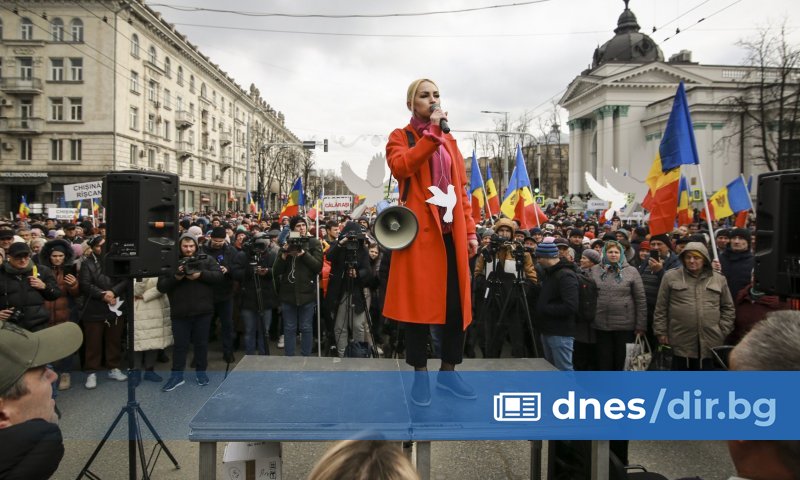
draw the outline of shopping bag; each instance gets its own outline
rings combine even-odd
[[[629,368],[625,370],[638,371],[647,371],[652,360],[652,352],[649,343],[644,335],[637,335],[631,351]],[[628,353],[627,346],[631,344],[626,344],[626,355]],[[626,356],[626,367],[628,363],[628,357]]]
[[[673,359],[672,349],[669,345],[663,344],[658,346],[656,350],[653,353],[652,360],[650,364],[649,370],[654,371],[672,371],[672,357]]]

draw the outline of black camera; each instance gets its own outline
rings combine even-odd
[[[207,259],[207,255],[202,254],[198,255],[189,257],[182,257],[178,262],[178,267],[183,266],[185,275],[191,275],[202,271],[201,265],[203,260]]]
[[[306,236],[302,236],[297,232],[290,232],[289,236],[287,239],[287,248],[289,252],[298,252],[302,250],[307,250],[310,238],[311,237]]]
[[[24,312],[20,309],[18,309],[14,308],[13,311],[6,321],[10,323],[17,324],[17,325],[21,324],[24,318]]]
[[[263,254],[265,254],[269,249],[270,241],[264,233],[260,233],[248,239],[243,243],[242,248],[249,260],[249,264],[253,267],[257,266]]]
[[[346,234],[345,237],[348,240],[345,244],[345,248],[348,250],[358,250],[366,239],[366,236],[363,231],[357,232],[351,231]]]

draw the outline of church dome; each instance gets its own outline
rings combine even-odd
[[[609,62],[638,63],[645,63],[655,61],[663,61],[663,55],[657,44],[648,36],[640,32],[640,27],[634,14],[628,7],[628,1],[625,0],[626,8],[619,17],[617,27],[614,31],[615,35],[612,39],[596,49],[593,58],[592,69]]]

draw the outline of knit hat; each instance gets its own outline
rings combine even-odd
[[[672,243],[669,236],[666,234],[660,234],[658,235],[654,235],[650,237],[650,241],[651,243],[654,241],[659,241],[667,245],[670,250],[672,250]]]
[[[195,237],[195,239],[202,236],[202,230],[200,226],[195,225],[190,227],[187,231],[187,233],[188,233]]]
[[[751,239],[751,233],[749,229],[743,228],[735,228],[730,230],[730,237],[731,239],[735,237],[740,237],[746,240],[749,246]]]
[[[585,233],[584,231],[584,236],[590,239],[591,240],[595,239],[595,234],[591,231],[586,231]]]
[[[622,233],[625,237],[626,239],[630,239],[630,232],[627,230],[623,228],[621,228],[617,230],[616,233]]]
[[[0,239],[10,239],[14,237],[14,231],[10,229],[0,229]]]
[[[226,229],[222,226],[217,226],[212,229],[210,236],[212,238],[220,239],[220,238],[224,239],[227,235],[226,233]]]
[[[569,243],[568,240],[562,237],[556,237],[553,243],[558,247],[569,247]]]
[[[307,225],[307,224],[304,218],[298,215],[299,216],[295,216],[290,219],[290,230],[294,230],[297,224],[302,223]]]
[[[542,234],[543,234],[542,228],[536,227],[532,229],[531,230],[531,235]]]
[[[585,257],[591,261],[595,264],[599,264],[601,259],[600,253],[593,249],[585,249],[582,253],[582,257]]]
[[[538,244],[535,250],[535,256],[538,258],[558,258],[559,254],[558,247],[553,243],[547,243],[543,242]]]
[[[646,240],[641,242],[639,247],[641,251],[650,251],[651,249],[650,242]]]
[[[584,237],[584,231],[580,229],[576,228],[574,229],[572,229],[569,233],[569,237],[578,236]]]

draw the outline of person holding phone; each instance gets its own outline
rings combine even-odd
[[[682,266],[679,257],[672,250],[671,238],[666,234],[651,236],[649,243],[649,253],[638,268],[644,286],[647,305],[647,338],[651,345],[658,345],[657,340],[653,332],[653,317],[659,289],[665,272]]]

